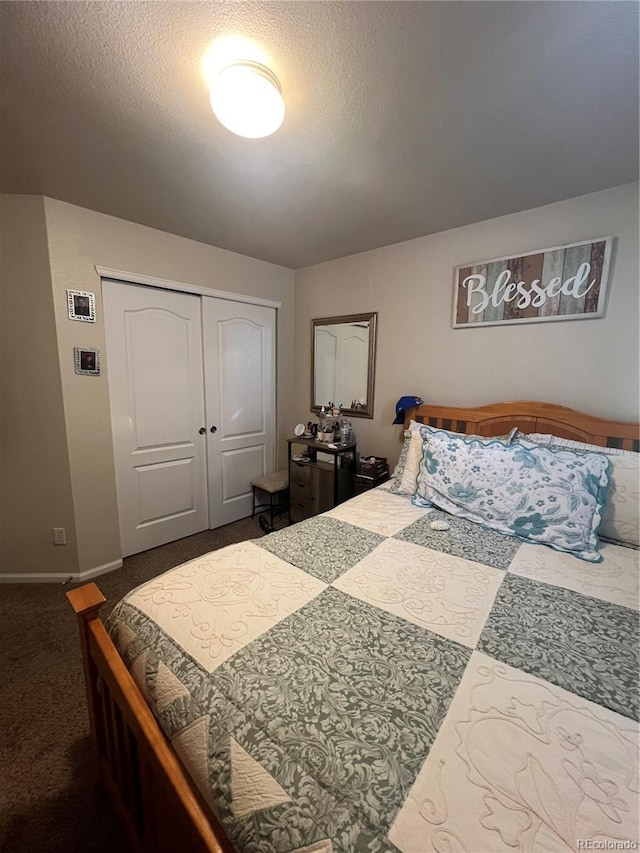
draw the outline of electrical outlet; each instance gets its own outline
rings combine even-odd
[[[67,545],[66,532],[64,528],[52,528],[53,536],[53,545]]]

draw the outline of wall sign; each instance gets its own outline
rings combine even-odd
[[[455,269],[453,328],[467,328],[480,326],[595,318],[603,316],[613,238],[607,237],[598,240],[545,249],[516,256],[460,266]]]

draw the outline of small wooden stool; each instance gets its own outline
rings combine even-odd
[[[251,481],[251,485],[253,489],[253,496],[252,519],[255,513],[265,509],[269,509],[271,532],[274,528],[274,514],[279,508],[287,505],[287,494],[282,494],[288,492],[289,482],[288,471],[286,470],[258,477]],[[259,490],[269,494],[270,502],[267,504],[256,504],[257,492]],[[278,499],[278,495],[282,495],[282,499]]]

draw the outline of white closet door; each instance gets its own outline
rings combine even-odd
[[[218,527],[251,514],[252,502],[251,479],[274,471],[275,459],[275,309],[218,299],[203,297],[203,326],[207,427],[210,528]]]
[[[202,350],[201,299],[195,295],[103,280],[103,289],[108,373],[122,551],[127,556],[203,530],[208,526],[206,475],[206,437],[198,431],[205,426]]]

